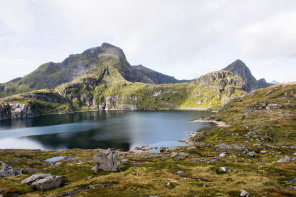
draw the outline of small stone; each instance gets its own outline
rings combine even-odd
[[[55,167],[57,167],[61,166],[62,162],[57,162],[56,164],[55,162]]]
[[[128,163],[128,159],[122,159],[120,163],[122,165],[127,165]]]
[[[265,150],[260,151],[261,154],[264,154],[268,152]]]
[[[222,152],[224,153],[219,154],[219,157],[225,157],[226,156],[226,152]]]
[[[249,157],[257,157],[257,155],[255,151],[250,151],[252,152],[248,152],[247,155]]]
[[[231,172],[231,170],[226,167],[220,167],[219,170],[220,173],[224,173]]]
[[[240,197],[249,197],[251,195],[249,193],[244,190],[241,190]]]
[[[277,161],[278,162],[284,162],[282,163],[289,162],[295,160],[295,158],[291,157],[286,155],[285,157]]]
[[[197,151],[197,148],[195,146],[191,146],[187,148],[188,151],[192,151],[193,152]]]
[[[167,186],[170,187],[171,183],[170,185],[170,182],[167,182]]]
[[[179,154],[176,152],[172,152],[170,156],[173,157],[175,157]]]
[[[183,171],[177,171],[176,174],[177,175],[181,176],[185,174],[184,173]]]

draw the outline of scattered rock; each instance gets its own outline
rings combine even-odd
[[[223,143],[216,145],[215,148],[220,151],[236,152],[241,153],[248,151],[248,149],[243,145],[230,144],[230,145]]]
[[[181,160],[185,160],[188,155],[187,153],[181,152],[182,153],[173,152],[171,155],[171,157],[174,157],[174,160],[177,161]]]
[[[97,165],[92,169],[96,172],[100,169],[104,171],[117,171],[117,151],[116,151],[112,149],[107,149],[109,150],[104,150],[100,151],[95,155],[94,156],[94,163]]]
[[[218,171],[221,173],[227,173],[232,171],[228,168],[226,167],[220,167]]]
[[[288,182],[290,182],[296,184],[296,178],[293,179]]]
[[[157,147],[153,146],[152,146],[144,145],[146,146],[134,147],[134,150],[140,150],[145,151],[153,149],[157,149]]]
[[[176,152],[172,152],[170,156],[173,157],[175,157],[179,154]]]
[[[226,156],[226,152],[222,152],[224,153],[220,153],[219,156],[220,157],[225,157]]]
[[[286,162],[290,162],[296,159],[292,157],[286,155],[285,157],[277,161],[278,162],[284,162],[282,163]]]
[[[249,193],[244,190],[241,190],[240,197],[249,197],[251,195]]]
[[[50,174],[35,174],[22,181],[21,184],[25,184],[30,185],[35,189],[40,190],[48,190],[57,188],[61,186],[63,182],[63,177],[59,176],[54,176]]]
[[[247,155],[246,153],[247,157],[257,157],[257,155],[255,151],[250,151],[252,152],[248,152]]]
[[[184,173],[183,171],[177,171],[176,174],[177,175],[181,176],[185,174]]]
[[[260,153],[263,154],[267,153],[267,151],[265,150],[261,150]]]
[[[9,177],[13,176],[20,175],[22,174],[22,170],[17,170],[12,168],[12,167],[1,161],[0,162],[0,177]]]
[[[189,151],[194,152],[198,150],[195,146],[191,146],[186,149]]]
[[[120,162],[121,165],[127,165],[128,163],[128,159],[122,159]]]
[[[160,152],[169,152],[174,151],[180,148],[181,147],[177,146],[175,147],[160,147]]]

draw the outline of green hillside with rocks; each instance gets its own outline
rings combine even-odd
[[[141,82],[154,84],[171,83],[175,83],[180,82],[173,77],[165,75],[147,68],[141,65],[137,66],[131,66],[127,60],[122,49],[107,43],[103,43],[101,46],[85,50],[82,54],[73,54],[60,63],[49,62],[41,65],[40,67],[26,76],[17,78],[6,83],[0,84],[0,97],[10,96],[15,94],[28,92],[33,90],[46,89],[53,89],[62,84],[70,82],[74,79],[85,74],[90,73],[102,65],[109,59],[116,59],[116,64],[113,64],[125,79],[131,82]]]
[[[232,98],[244,95],[246,93],[242,89],[243,83],[241,79],[235,76],[231,72],[225,71],[219,71],[207,74],[194,81],[182,83],[168,84],[151,84],[127,81],[121,74],[116,66],[118,59],[114,58],[109,58],[96,69],[89,73],[76,78],[70,83],[63,84],[52,90],[47,89],[34,91],[0,99],[0,119],[5,119],[21,117],[39,116],[43,114],[58,113],[65,113],[74,111],[123,109],[124,110],[158,110],[181,109],[215,109],[220,107]]]
[[[275,85],[267,88],[254,91],[244,96],[233,99],[229,102],[215,115],[198,121],[210,121],[219,123],[220,127],[210,131],[203,129],[195,133],[191,133],[192,138],[185,140],[190,146],[163,148],[161,153],[139,152],[122,152],[118,151],[104,152],[100,150],[84,150],[78,149],[54,151],[26,150],[0,150],[0,158],[3,163],[0,171],[0,175],[11,172],[15,174],[0,179],[0,195],[11,196],[111,196],[163,196],[296,196],[296,149],[295,145],[296,95],[296,82],[285,84]],[[117,160],[118,164],[106,162],[104,167],[99,165],[92,170],[96,163],[105,154],[111,154],[111,161]],[[49,177],[41,179],[31,186],[27,178],[32,179],[31,175]],[[55,180],[58,185],[51,185],[51,189],[39,190],[50,186],[45,184],[47,179]],[[61,160],[50,163],[44,160],[56,156],[64,156]],[[212,80],[208,75],[205,80]],[[22,173],[18,170],[22,168]]]

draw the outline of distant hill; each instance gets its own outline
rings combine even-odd
[[[248,92],[249,92],[256,89],[264,88],[268,87],[273,84],[271,84],[266,82],[267,81],[263,78],[257,81],[255,77],[252,74],[250,70],[245,64],[245,63],[238,59],[238,60],[235,61],[222,70],[226,70],[234,73],[235,76],[238,76],[242,78],[244,82],[244,89]]]
[[[43,64],[33,72],[21,78],[17,78],[6,83],[0,85],[0,97],[3,97],[19,93],[22,93],[34,90],[43,89],[52,89],[62,84],[70,82],[76,78],[85,74],[90,73],[99,66],[101,66],[111,58],[118,60],[115,65],[114,65],[125,79],[131,82],[141,82],[153,84],[172,83],[180,82],[173,77],[165,75],[147,68],[141,65],[137,66],[131,66],[128,62],[122,49],[107,43],[103,43],[101,46],[89,49],[80,54],[71,55],[62,62],[58,63],[50,62]]]

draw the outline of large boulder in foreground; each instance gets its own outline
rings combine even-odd
[[[48,190],[57,188],[61,186],[63,182],[63,177],[59,176],[54,176],[50,174],[35,174],[22,181],[21,184],[25,184],[30,185],[35,189],[40,190]]]
[[[118,155],[117,151],[116,151],[112,149],[107,149],[109,150],[104,150],[100,151],[95,155],[94,156],[94,163],[97,165],[92,169],[96,172],[100,169],[104,171],[117,171],[117,161]]]
[[[12,169],[14,168],[1,161],[0,162],[0,177],[9,177],[18,175],[22,174],[22,170],[21,170]]]

